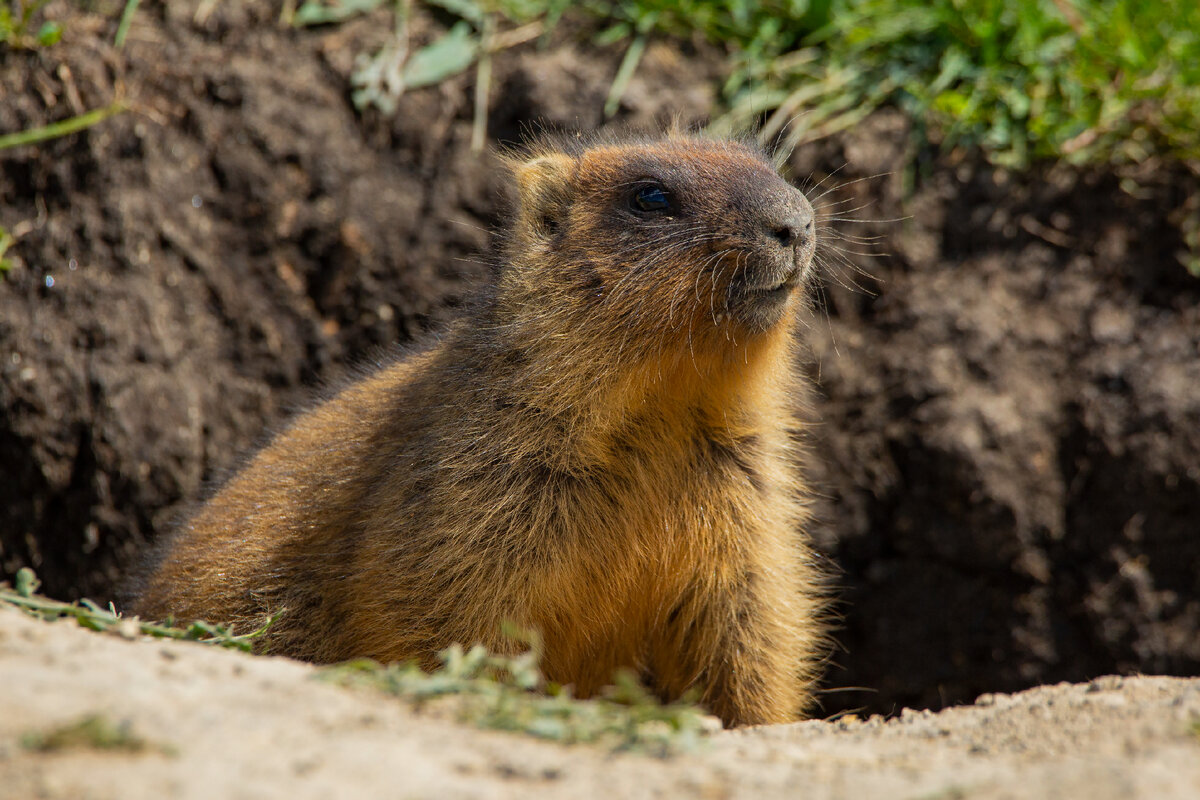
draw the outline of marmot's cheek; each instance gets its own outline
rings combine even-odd
[[[815,257],[816,249],[816,244],[814,239],[810,244],[797,254],[797,263],[800,268],[800,279],[802,283],[806,282],[815,274],[816,261]]]

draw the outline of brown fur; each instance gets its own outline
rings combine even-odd
[[[672,134],[661,140],[540,149],[513,165],[519,196],[506,257],[493,293],[430,349],[384,368],[295,420],[168,540],[133,609],[140,615],[232,621],[244,630],[279,612],[265,640],[270,652],[326,663],[365,655],[385,662],[415,658],[428,666],[450,642],[481,643],[501,652],[514,648],[500,630],[505,620],[541,630],[545,676],[586,696],[609,682],[616,667],[633,667],[666,699],[696,687],[706,705],[729,725],[793,720],[809,705],[822,646],[820,575],[803,531],[809,514],[795,437],[798,384],[793,327],[808,304],[802,289],[812,258],[811,207],[758,153],[741,145]],[[668,213],[638,211],[632,194],[652,178],[668,188],[674,204]]]

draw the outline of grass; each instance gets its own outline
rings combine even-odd
[[[35,19],[49,0],[16,0],[12,2],[5,0],[0,6],[0,44],[9,47],[30,49],[54,45],[60,40],[63,32],[61,25],[55,21],[45,20],[34,32]]]
[[[170,753],[170,748],[151,746],[147,741],[133,733],[131,724],[127,721],[115,722],[100,714],[89,714],[69,723],[41,731],[26,733],[21,739],[21,746],[30,751],[48,753],[74,749],[88,749],[132,753],[138,753],[154,750]]]
[[[422,0],[448,24],[446,33],[424,47],[409,46],[412,0],[305,0],[284,2],[282,20],[294,26],[331,25],[384,7],[393,10],[393,41],[375,53],[361,53],[352,80],[352,96],[359,109],[375,106],[391,114],[404,91],[436,84],[472,68],[476,71],[476,147],[482,147],[494,53],[541,36],[543,44],[565,15],[599,45],[622,48],[623,56],[612,80],[604,111],[615,114],[651,38],[705,39],[727,51],[727,78],[721,90],[726,112],[713,126],[721,132],[753,129],[785,150],[850,127],[883,104],[899,107],[913,120],[915,135],[922,142],[977,149],[995,164],[1021,169],[1041,160],[1106,166],[1157,159],[1195,161],[1200,152],[1200,4],[1133,0],[582,0]],[[63,33],[57,22],[35,23],[47,0],[18,0],[0,5],[0,46],[29,47],[54,45]],[[71,133],[121,110],[116,104],[45,128],[0,137],[0,148]],[[121,48],[139,2],[125,0],[115,42]]]
[[[430,705],[449,708],[459,720],[482,728],[518,732],[567,744],[588,743],[664,756],[692,749],[715,725],[702,709],[689,702],[663,704],[647,692],[631,673],[623,673],[595,700],[573,699],[568,689],[545,683],[538,667],[540,646],[535,635],[513,631],[512,637],[529,645],[526,653],[515,656],[495,655],[478,646],[466,651],[456,644],[442,653],[442,667],[428,674],[413,664],[382,665],[366,659],[320,669],[319,678],[342,685],[373,688],[398,697],[421,709]],[[270,625],[248,634],[236,635],[226,627],[198,621],[184,627],[123,618],[111,607],[106,610],[87,600],[68,604],[38,595],[39,580],[29,568],[20,569],[12,587],[0,583],[0,604],[10,604],[44,620],[72,618],[87,629],[192,641],[249,651]],[[90,717],[40,737],[32,749],[51,750],[79,741],[119,740],[104,720]]]
[[[948,146],[979,148],[993,163],[1022,169],[1036,160],[1061,160],[1073,163],[1129,163],[1157,156],[1193,160],[1200,151],[1200,4],[1133,0],[832,0],[795,3],[736,1],[693,3],[709,12],[672,20],[668,32],[686,33],[686,19],[696,20],[697,30],[711,40],[731,44],[733,70],[724,92],[730,111],[724,124],[739,127],[765,116],[764,137],[782,136],[785,148],[844,129],[884,103],[900,107],[914,120],[919,134]]]
[[[483,62],[493,49],[486,36],[502,37],[516,26],[536,25],[544,35],[566,14],[583,23],[598,44],[624,48],[605,109],[614,113],[651,37],[704,38],[728,51],[728,77],[721,91],[728,111],[716,127],[729,130],[760,126],[764,139],[778,139],[786,149],[849,127],[883,104],[900,107],[913,119],[917,136],[944,146],[977,148],[996,164],[1020,169],[1042,159],[1082,164],[1121,164],[1158,157],[1188,161],[1200,155],[1200,4],[1131,0],[658,0],[588,0],[570,5],[557,0],[430,0],[425,3],[456,22],[440,40],[410,53],[406,47],[409,2],[395,2],[398,45],[362,60],[357,102],[389,108],[404,89],[437,82]],[[383,0],[307,0],[293,18],[294,24],[326,24],[384,5]]]
[[[481,148],[494,53],[550,33],[567,15],[598,44],[623,49],[604,109],[614,115],[651,38],[705,39],[727,51],[727,78],[721,90],[727,112],[714,125],[720,131],[754,129],[786,150],[852,126],[882,104],[898,106],[912,118],[916,137],[926,142],[977,149],[995,164],[1021,169],[1044,160],[1103,165],[1143,162],[1153,158],[1194,162],[1200,152],[1200,4],[1133,0],[582,0],[423,0],[449,24],[446,34],[422,47],[409,47],[409,23],[414,0],[305,0],[284,2],[283,21],[296,26],[330,25],[384,7],[393,10],[394,41],[375,53],[361,53],[353,79],[353,99],[360,108],[375,106],[390,114],[403,91],[436,84],[469,69],[476,69],[476,145]],[[32,47],[53,45],[63,34],[57,22],[35,23],[48,0],[17,0],[0,4],[0,45]],[[0,137],[0,148],[68,134],[120,111],[116,104],[45,128]],[[138,1],[125,0],[115,40],[121,48]]]
[[[109,105],[51,124],[0,136],[0,150],[30,144],[34,144],[68,135],[90,127],[128,109],[123,101],[117,100]]]
[[[122,49],[135,13],[139,4],[139,0],[126,0],[114,39],[114,45],[118,50]]]
[[[36,594],[40,582],[30,568],[22,568],[17,572],[13,587],[0,582],[0,603],[11,605],[44,620],[72,618],[81,626],[92,630],[112,632],[124,635],[141,635],[159,638],[193,641],[251,652],[255,640],[264,634],[270,623],[255,631],[244,634],[235,634],[227,627],[197,620],[185,626],[176,626],[169,620],[163,624],[122,617],[111,604],[106,610],[86,598],[77,603],[65,603]]]
[[[833,3],[829,24],[800,39],[798,51],[747,69],[732,101],[734,113],[755,113],[755,91],[781,98],[772,108],[775,128],[801,105],[810,112],[794,126],[788,141],[797,142],[850,125],[866,111],[886,102],[902,107],[926,133],[948,145],[980,148],[994,163],[1022,169],[1035,160],[1059,160],[1075,163],[1130,163],[1157,156],[1190,159],[1200,156],[1200,35],[1200,8],[1193,4],[1162,4],[1145,0],[958,0],[843,0]],[[788,103],[802,91],[805,103]]]
[[[493,655],[480,646],[465,650],[457,644],[442,652],[443,667],[429,674],[412,664],[383,666],[365,659],[323,669],[322,678],[339,684],[372,688],[399,697],[420,709],[433,703],[448,709],[461,721],[481,728],[517,732],[566,744],[593,743],[619,750],[628,750],[665,756],[694,749],[714,725],[701,708],[689,702],[662,704],[641,686],[632,672],[618,673],[615,684],[594,699],[575,699],[566,688],[546,684],[538,668],[537,646],[518,656]]]
[[[0,5],[0,53],[5,47],[30,49],[53,46],[61,40],[64,30],[59,22],[46,20],[33,32],[36,17],[49,0],[4,0]],[[85,129],[127,110],[125,103],[119,98],[108,106],[92,110],[49,125],[0,135],[0,150],[30,144],[34,144],[69,135]],[[115,47],[121,50],[139,0],[126,0],[115,38]],[[13,243],[12,237],[5,238],[5,232],[0,228],[0,276],[12,267],[11,262],[3,259],[4,250]]]
[[[14,265],[14,261],[6,256],[7,252],[15,242],[15,237],[4,227],[0,225],[0,279],[13,269]]]

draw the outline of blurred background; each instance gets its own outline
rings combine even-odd
[[[756,137],[780,154],[785,174],[811,195],[823,221],[819,312],[805,331],[816,394],[811,432],[822,508],[817,543],[839,576],[840,645],[825,681],[824,712],[946,706],[992,692],[1121,672],[1200,674],[1200,33],[1198,4],[1128,0],[818,0],[787,2],[248,0],[4,0],[0,5],[0,580],[32,565],[51,597],[107,601],[146,545],[318,386],[443,323],[489,273],[494,231],[503,221],[505,181],[495,152],[540,130],[655,129],[675,123]]]

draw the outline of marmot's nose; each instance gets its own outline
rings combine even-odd
[[[789,248],[801,246],[813,236],[813,217],[811,213],[800,210],[792,210],[783,214],[768,224],[768,233],[783,246]]]

